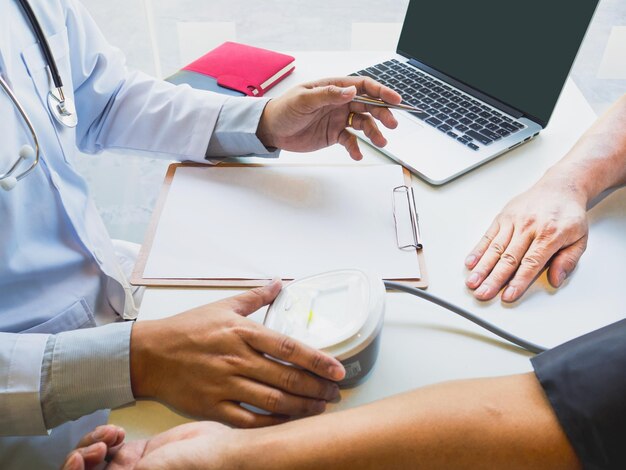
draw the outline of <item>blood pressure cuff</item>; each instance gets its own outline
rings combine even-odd
[[[606,469],[626,469],[626,319],[578,338],[539,355],[531,359],[535,372],[551,404],[562,427],[584,468],[589,470]]]

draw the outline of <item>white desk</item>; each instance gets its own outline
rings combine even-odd
[[[596,117],[573,82],[569,80],[549,126],[536,140],[442,187],[432,187],[418,179],[413,179],[430,280],[429,291],[467,308],[508,330],[542,345],[552,346],[622,318],[626,312],[624,305],[626,270],[626,190],[614,193],[590,211],[590,244],[578,268],[562,288],[556,291],[549,286],[544,274],[517,304],[508,307],[497,300],[485,303],[476,302],[464,285],[466,273],[463,263],[466,255],[483,234],[496,214],[509,199],[530,186],[552,164],[560,159]],[[386,318],[378,363],[369,380],[357,388],[343,392],[342,402],[330,409],[351,407],[413,388],[446,380],[517,373],[531,370],[529,356],[461,318],[422,300],[405,294],[394,293],[387,296]],[[297,67],[293,75],[272,92],[276,95],[296,84],[313,78],[345,74],[374,63],[379,58],[376,54],[351,52],[323,53],[296,53]],[[161,289],[147,290],[138,320],[160,318],[237,293],[233,290]],[[110,421],[126,427],[130,438],[145,437],[186,421],[160,404],[152,402],[140,402],[135,405],[112,412]],[[279,162],[302,162],[347,163],[348,157],[340,146],[307,155],[283,153]],[[363,145],[365,161],[393,163],[373,149]],[[262,311],[252,317],[262,319]]]

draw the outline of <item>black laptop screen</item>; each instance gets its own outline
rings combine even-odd
[[[522,1],[498,0],[430,0],[410,0],[398,47],[398,53],[413,58],[537,119],[545,125],[549,119],[599,0],[526,0]]]

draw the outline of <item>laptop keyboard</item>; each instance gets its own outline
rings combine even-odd
[[[523,124],[491,107],[413,67],[393,59],[356,72],[352,76],[368,76],[403,95],[404,103],[420,108],[423,112],[409,112],[415,116],[444,133],[451,138],[475,151],[480,150],[480,145],[487,146],[524,128]]]

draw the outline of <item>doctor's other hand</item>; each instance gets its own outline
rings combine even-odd
[[[544,268],[548,267],[548,280],[553,287],[559,287],[575,268],[587,245],[588,233],[588,222],[586,213],[587,199],[569,185],[566,178],[544,178],[537,184],[508,203],[496,218],[480,241],[465,260],[465,266],[471,270],[465,284],[474,291],[474,296],[480,300],[493,299],[504,286],[501,298],[503,302],[513,302],[519,299]]]
[[[255,427],[271,425],[294,418],[318,414],[324,411],[328,401],[336,400],[340,395],[336,382],[344,377],[345,370],[339,361],[288,337],[275,332],[245,317],[272,302],[281,290],[281,282],[274,280],[271,284],[161,320],[138,322],[132,327],[130,356],[131,384],[135,397],[157,399],[189,415],[219,421],[240,427]],[[252,405],[271,414],[257,413],[242,407],[241,403]],[[295,368],[273,360],[267,356],[295,365]]]
[[[280,97],[269,101],[265,108],[257,130],[257,135],[264,145],[292,151],[305,152],[316,150],[338,143],[344,146],[354,160],[360,160],[362,155],[355,136],[348,131],[347,126],[362,131],[377,147],[384,147],[387,142],[375,121],[379,121],[386,127],[392,129],[397,126],[397,121],[389,109],[357,103],[350,101],[358,94],[381,99],[389,103],[398,104],[403,100],[399,94],[367,77],[352,77],[329,78],[303,84],[293,88]]]

